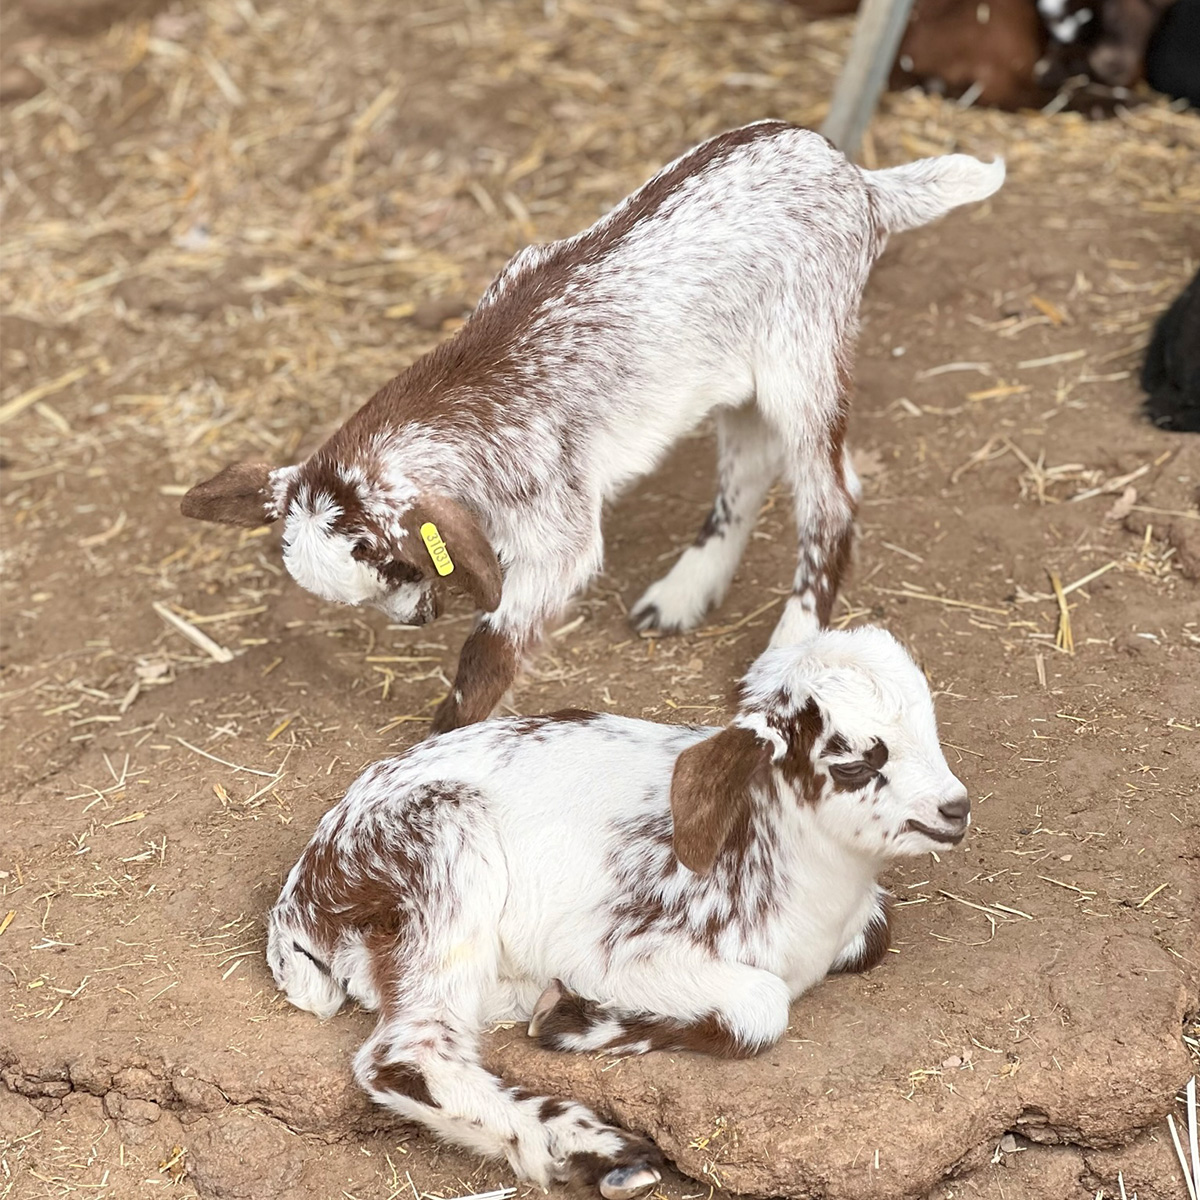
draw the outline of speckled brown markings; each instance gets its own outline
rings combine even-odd
[[[563,989],[562,994],[553,1008],[541,1020],[537,1039],[544,1048],[554,1050],[573,1050],[571,1038],[586,1035],[598,1027],[615,1026],[611,1036],[595,1048],[617,1054],[650,1050],[687,1050],[725,1058],[745,1058],[757,1053],[761,1046],[748,1044],[722,1023],[716,1014],[710,1014],[688,1024],[648,1013],[636,1013],[610,1009]]]
[[[824,730],[824,719],[817,701],[809,697],[798,711],[791,706],[781,707],[773,718],[786,738],[787,750],[779,766],[785,777],[799,795],[813,802],[821,795],[821,787],[814,763],[814,750]],[[789,716],[782,715],[792,708]]]

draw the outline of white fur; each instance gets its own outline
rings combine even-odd
[[[887,860],[945,846],[909,826],[913,820],[948,836],[961,833],[965,818],[949,823],[938,809],[966,797],[941,753],[928,685],[917,667],[890,634],[869,628],[820,634],[803,645],[768,650],[746,676],[737,727],[751,730],[769,749],[767,773],[751,786],[752,823],[741,855],[718,857],[710,874],[698,877],[671,852],[669,793],[678,756],[722,730],[662,725],[616,716],[495,720],[443,735],[369,769],[323,819],[271,915],[269,962],[291,1002],[325,1016],[331,1012],[330,980],[295,948],[307,949],[328,966],[335,985],[381,1013],[380,1023],[356,1059],[356,1075],[374,1098],[463,1146],[507,1159],[518,1174],[541,1184],[566,1176],[570,1154],[612,1155],[629,1140],[576,1105],[553,1117],[491,1076],[478,1062],[477,1037],[486,1020],[528,1018],[539,993],[554,980],[602,1008],[591,1028],[563,1037],[561,1048],[639,1053],[651,1047],[648,1035],[620,1039],[631,1014],[649,1014],[684,1026],[713,1019],[749,1051],[776,1041],[787,1028],[789,1003],[831,970],[854,963],[883,914],[877,875]],[[393,941],[364,954],[370,929],[354,925],[339,891],[342,877],[402,917]],[[808,756],[814,785],[797,794],[786,764],[798,751],[797,714],[812,714],[817,706],[823,731]],[[889,751],[881,776],[854,790],[836,789],[828,764],[857,763],[880,738]],[[378,1081],[387,1064],[401,1064],[423,1081],[434,1103]],[[310,857],[333,850],[336,879],[309,877]]]
[[[308,590],[328,601],[355,604],[377,602],[386,592],[377,571],[352,557],[353,539],[331,528],[340,510],[329,496],[318,492],[314,495],[302,494],[292,505],[283,540],[285,566],[296,581]]]

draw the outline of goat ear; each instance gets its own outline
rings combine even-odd
[[[251,528],[271,523],[276,517],[270,480],[271,467],[261,463],[241,463],[227,467],[214,477],[191,488],[182,498],[180,508],[183,516],[211,522]]]
[[[452,566],[446,574],[462,572],[462,582],[480,609],[487,612],[495,611],[500,602],[503,580],[498,558],[475,518],[465,507],[456,501],[444,496],[424,496],[418,504],[415,516],[415,533],[424,541],[436,568],[439,563],[435,540],[432,544],[423,531],[428,524],[433,525]]]
[[[680,862],[697,874],[708,874],[719,852],[739,824],[748,817],[750,805],[749,788],[758,777],[765,778],[772,756],[772,747],[751,729],[734,725],[685,750],[676,761],[671,784],[670,801],[674,826],[673,847]]]

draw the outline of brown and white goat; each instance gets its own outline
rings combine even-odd
[[[785,1034],[791,1001],[831,972],[862,971],[881,961],[889,942],[889,902],[876,877],[889,861],[959,843],[969,824],[968,794],[944,761],[926,679],[896,640],[878,628],[819,632],[803,644],[767,650],[744,680],[739,714],[724,729],[674,726],[580,711],[491,721],[422,742],[403,756],[370,767],[322,819],[269,916],[268,961],[277,984],[293,1004],[327,1019],[350,997],[380,1014],[376,1028],[355,1057],[355,1076],[376,1102],[458,1144],[507,1162],[525,1180],[598,1182],[606,1198],[628,1197],[658,1182],[658,1153],[646,1140],[605,1123],[581,1105],[508,1087],[480,1063],[479,1034],[497,1019],[529,1019],[529,1032],[549,1049],[637,1054],[656,1049],[693,1050],[729,1057],[750,1056]]]
[[[521,658],[601,566],[601,509],[631,481],[650,471],[674,442],[715,409],[719,443],[719,490],[710,516],[694,546],[633,607],[635,625],[665,632],[691,629],[726,592],[768,486],[782,470],[793,492],[801,558],[775,640],[789,642],[827,620],[849,554],[858,489],[844,445],[857,310],[867,274],[892,232],[918,226],[998,190],[1005,166],[954,154],[880,171],[859,170],[817,133],[769,120],[720,135],[675,161],[588,230],[570,239],[521,251],[500,273],[462,329],[385,386],[304,463],[272,470],[265,464],[236,465],[192,489],[182,500],[185,516],[249,526],[284,518],[284,562],[296,581],[329,601],[374,604],[400,623],[423,623],[437,614],[436,580],[453,570],[484,614],[463,648],[454,686],[434,716],[434,733],[485,719],[510,687]]]

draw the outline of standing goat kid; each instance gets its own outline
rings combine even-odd
[[[790,1002],[831,971],[863,971],[882,959],[889,942],[889,903],[875,879],[887,861],[957,844],[970,822],[966,790],[944,762],[927,681],[899,644],[883,630],[822,631],[803,644],[767,650],[744,680],[739,714],[725,729],[673,726],[580,711],[492,721],[435,738],[367,770],[325,817],[287,880],[269,921],[268,960],[276,982],[292,1003],[327,1019],[350,997],[381,1015],[355,1060],[355,1075],[373,1099],[458,1145],[507,1161],[518,1175],[542,1185],[561,1180],[596,1182],[609,1200],[632,1196],[657,1182],[659,1155],[649,1142],[608,1124],[579,1104],[506,1086],[480,1063],[479,1034],[496,1020],[530,1018],[529,1030],[546,1048],[625,1055],[666,1048],[745,1057],[777,1041],[788,1027]]]
[[[671,445],[715,409],[719,448],[719,487],[711,514],[694,544],[632,609],[636,626],[668,632],[690,629],[725,596],[768,486],[782,469],[792,489],[801,550],[792,595],[776,630],[775,644],[791,643],[826,622],[849,555],[858,487],[844,447],[852,349],[862,288],[890,233],[919,226],[999,189],[1005,166],[955,154],[881,171],[861,171],[814,132],[772,120],[722,134],[675,161],[587,231],[569,239],[520,251],[496,278],[462,329],[385,386],[302,464],[279,468],[247,463],[229,467],[183,497],[185,516],[251,527],[283,517],[284,564],[297,582],[328,601],[379,606],[394,622],[423,624],[437,614],[436,580],[453,570],[484,614],[464,645],[454,686],[434,716],[433,733],[484,720],[511,686],[522,658],[602,565],[602,505],[655,465]]]

